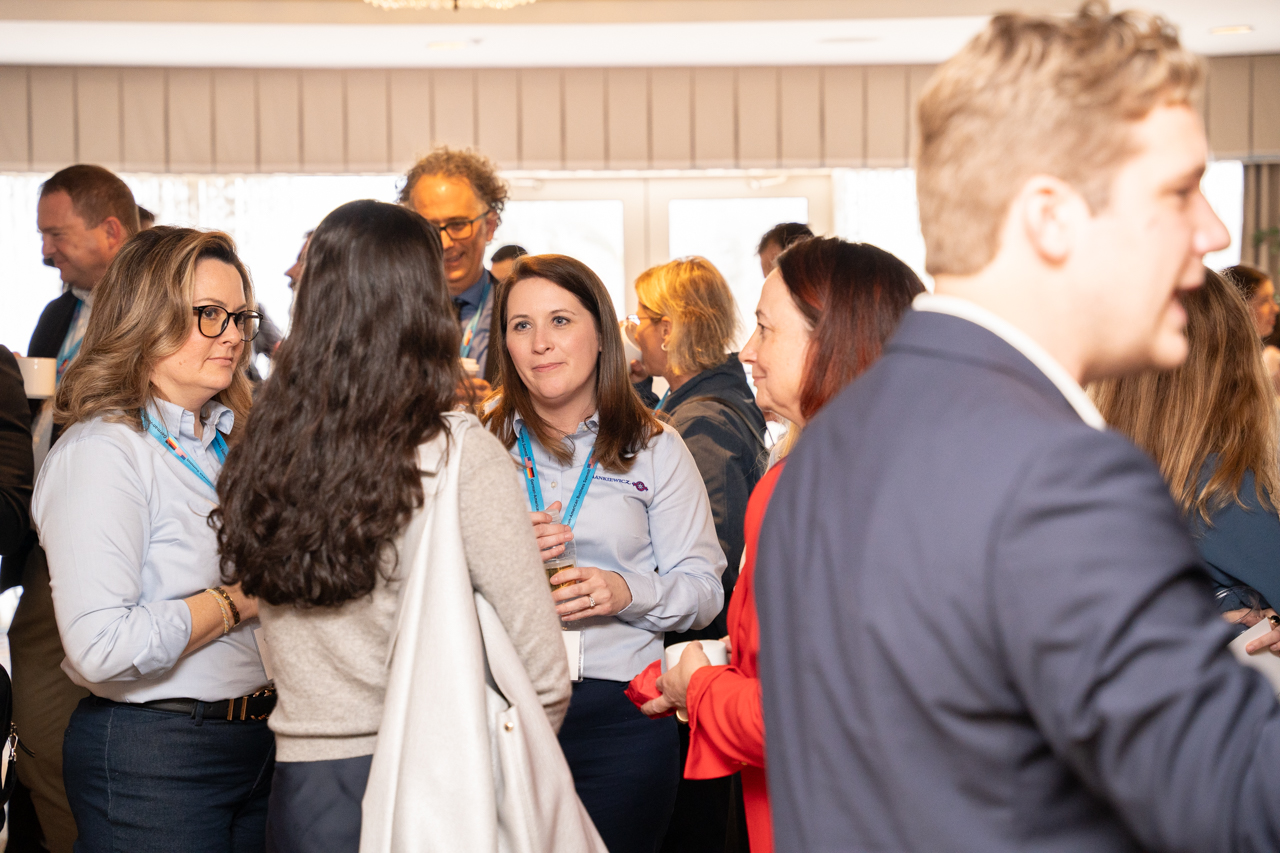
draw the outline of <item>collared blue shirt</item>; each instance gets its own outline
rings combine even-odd
[[[61,665],[73,681],[98,696],[125,703],[187,697],[209,702],[246,695],[266,685],[267,680],[252,631],[258,620],[246,620],[229,633],[183,657],[192,630],[190,610],[182,599],[221,583],[215,534],[206,521],[217,495],[150,434],[100,417],[70,426],[50,452],[36,484],[32,514],[48,559],[55,612],[66,657]],[[215,482],[221,466],[211,448],[215,427],[225,434],[231,431],[235,415],[226,407],[212,401],[202,409],[203,436],[195,439],[193,414],[174,404],[157,399],[147,409],[175,437],[191,459]]]
[[[478,310],[480,315],[471,344],[470,357],[478,361],[480,378],[484,376],[486,368],[493,308],[496,296],[496,282],[487,270],[482,269],[482,274],[475,284],[453,298],[453,302],[461,307],[460,315],[461,325],[465,327]],[[482,306],[480,301],[486,282],[490,282],[489,295]]]
[[[727,562],[719,545],[705,485],[694,460],[677,432],[669,426],[651,440],[627,473],[620,474],[598,467],[573,531],[578,564],[620,573],[630,589],[633,602],[616,616],[594,618],[566,624],[583,632],[585,677],[627,682],[662,654],[664,632],[706,627],[722,609],[724,596],[720,579]],[[559,501],[566,506],[595,442],[598,422],[593,415],[569,438],[575,450],[570,464],[564,466],[530,435],[545,505]],[[518,443],[510,449],[521,478]],[[516,417],[517,430],[523,421]]]

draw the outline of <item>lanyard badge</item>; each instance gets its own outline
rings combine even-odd
[[[529,503],[533,511],[540,512],[545,511],[545,504],[540,486],[540,481],[530,439],[522,427],[518,433],[518,443],[525,474],[525,482]],[[573,529],[598,465],[594,459],[594,450],[585,463],[569,502],[562,516],[562,523]]]
[[[525,476],[525,483],[530,506],[534,511],[541,512],[546,508],[540,486],[539,477],[530,439],[522,427],[518,433],[518,444]],[[562,515],[561,522],[573,529],[597,468],[593,450],[584,465],[567,507]],[[578,682],[583,681],[584,655],[584,633],[582,629],[569,629],[562,627],[561,633],[568,661],[571,681]]]
[[[486,280],[481,292],[479,304],[468,324],[464,327],[460,350],[460,358],[466,358],[470,357],[473,339],[481,313],[482,313],[491,288],[492,278],[486,272]]]
[[[211,489],[216,493],[216,487],[213,482],[195,462],[191,460],[177,440],[161,425],[152,420],[145,411],[141,418],[147,430],[155,439]],[[225,463],[227,452],[227,446],[221,432],[216,432],[211,446],[220,463]]]

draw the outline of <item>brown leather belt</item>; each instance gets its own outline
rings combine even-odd
[[[203,719],[210,720],[241,721],[255,721],[266,720],[274,709],[277,699],[274,687],[267,687],[252,694],[231,699],[209,702],[185,698],[168,699],[137,703],[119,703],[144,708],[188,715],[194,718],[203,705]]]

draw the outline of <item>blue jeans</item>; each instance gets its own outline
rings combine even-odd
[[[558,737],[574,778],[576,791],[611,853],[655,853],[659,847],[674,807],[681,772],[679,740],[676,719],[669,717],[650,721],[625,696],[626,683],[592,679],[574,684],[572,701]]]
[[[265,721],[230,722],[113,703],[93,696],[83,700],[72,715],[63,743],[64,780],[79,834],[75,853],[261,853],[265,850],[266,814],[274,761],[274,738]]]

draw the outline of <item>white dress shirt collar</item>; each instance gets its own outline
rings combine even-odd
[[[599,430],[599,415],[598,410],[593,412],[583,421],[579,423],[574,433],[565,437],[571,438],[584,432],[589,432],[595,435]],[[514,414],[513,421],[513,426],[517,431],[522,428],[524,424],[524,420],[518,411]]]
[[[913,300],[914,310],[951,315],[969,321],[986,329],[999,337],[1022,354],[1054,384],[1085,423],[1098,431],[1107,428],[1104,418],[1082,387],[1052,355],[1018,327],[978,304],[960,297],[922,293]]]
[[[191,412],[176,404],[154,396],[149,407],[155,413],[169,434],[176,437],[181,441],[195,441],[194,424],[194,416]],[[214,428],[225,435],[229,434],[234,424],[234,413],[231,409],[215,400],[211,400],[203,406],[201,413],[201,421],[205,428],[199,442],[206,450],[214,438]]]

